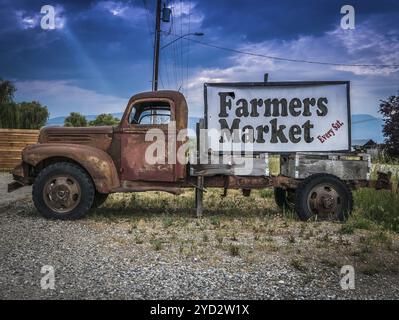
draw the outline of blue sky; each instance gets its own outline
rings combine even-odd
[[[18,88],[16,100],[37,100],[49,107],[50,117],[63,116],[74,110],[87,114],[97,114],[103,112],[119,112],[124,109],[129,97],[135,93],[151,89],[154,0],[108,1],[40,1],[0,0],[0,76],[14,81]],[[190,37],[209,44],[272,56],[348,64],[399,64],[399,0],[385,0],[337,1],[333,0],[297,1],[238,0],[184,1],[165,1],[173,10],[173,23],[163,24],[162,44],[166,44],[179,35],[191,32],[204,32],[204,37]],[[399,67],[345,67],[286,62],[245,55],[204,46],[196,42],[181,40],[161,51],[161,69],[160,88],[180,90],[187,96],[191,116],[201,116],[203,111],[203,82],[222,81],[261,81],[265,72],[269,73],[270,80],[352,80],[352,113],[365,113],[378,116],[378,101],[399,91]],[[40,26],[40,7],[45,4],[53,5],[56,10],[56,30],[42,30]],[[355,30],[343,30],[340,26],[341,17],[340,8],[348,3],[355,8]]]

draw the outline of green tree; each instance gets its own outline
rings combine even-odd
[[[79,113],[75,112],[71,112],[69,116],[65,118],[64,122],[64,126],[71,127],[85,127],[88,125],[87,120],[85,116]]]
[[[16,90],[15,85],[11,82],[0,78],[0,128],[21,129],[40,129],[47,121],[49,114],[47,107],[42,105],[38,102],[35,101],[29,102],[14,103],[13,96]]]
[[[115,125],[119,123],[120,121],[119,119],[115,117],[111,114],[100,114],[92,121],[90,121],[89,125],[92,126],[102,126]]]
[[[33,101],[31,102],[23,102],[19,104],[20,111],[19,124],[21,128],[28,129],[39,129],[45,125],[48,119],[49,115],[48,110],[46,106],[41,106],[40,102]]]
[[[20,128],[20,118],[19,105],[13,102],[9,102],[11,103],[1,103],[0,106],[0,128],[16,129]]]
[[[386,150],[389,156],[399,158],[399,95],[389,97],[386,101],[381,101],[380,108],[379,112],[383,115],[384,121],[383,133],[385,138]]]
[[[0,105],[13,102],[13,97],[16,90],[15,86],[12,82],[7,80],[2,80],[4,79],[0,78]]]

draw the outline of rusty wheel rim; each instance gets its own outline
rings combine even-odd
[[[80,203],[81,195],[81,189],[79,184],[76,179],[69,175],[57,175],[49,179],[45,185],[43,191],[43,197],[46,204],[50,209],[58,213],[63,213],[63,214],[71,212]]]
[[[312,189],[309,193],[307,201],[308,207],[310,211],[315,217],[323,219],[334,219],[338,216],[342,209],[342,201],[341,197],[336,189],[332,185],[328,184],[319,184]]]

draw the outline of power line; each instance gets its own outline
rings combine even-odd
[[[201,45],[235,53],[264,58],[282,61],[298,63],[303,63],[323,65],[339,66],[350,67],[381,67],[379,68],[388,67],[392,67],[396,68],[399,67],[399,64],[354,64],[336,63],[330,62],[312,61],[308,60],[294,59],[279,57],[250,52],[224,47],[189,38],[187,37],[182,38],[182,39],[197,43]]]

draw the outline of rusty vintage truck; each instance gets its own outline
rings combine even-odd
[[[37,144],[26,147],[22,152],[22,161],[12,172],[14,180],[8,187],[9,192],[26,185],[33,185],[32,194],[34,205],[41,214],[47,218],[66,219],[75,219],[83,217],[90,209],[100,206],[111,193],[128,192],[161,191],[179,194],[183,188],[195,188],[197,213],[201,216],[203,193],[206,188],[222,188],[226,191],[230,188],[242,190],[243,196],[250,196],[251,189],[274,188],[275,198],[278,205],[295,211],[301,220],[308,220],[315,217],[345,220],[352,210],[353,199],[351,190],[360,187],[375,187],[379,189],[391,189],[390,175],[381,173],[376,181],[370,181],[370,158],[368,154],[354,154],[350,152],[282,152],[278,154],[280,161],[280,173],[272,175],[269,170],[269,157],[267,152],[256,152],[251,155],[252,170],[244,172],[240,160],[249,156],[234,152],[227,161],[221,164],[208,160],[211,154],[217,158],[223,156],[208,149],[200,156],[207,158],[206,162],[196,163],[194,158],[199,157],[199,153],[189,157],[187,163],[173,163],[149,164],[145,159],[146,150],[152,142],[145,138],[147,131],[152,128],[156,128],[164,132],[167,140],[188,126],[188,109],[185,97],[181,93],[173,91],[156,91],[136,94],[130,99],[119,125],[111,126],[79,128],[63,127],[44,127],[40,132]],[[175,121],[175,131],[168,133],[168,121]],[[202,128],[206,127],[206,119],[197,124],[197,136]],[[176,143],[176,149],[186,142],[186,138]],[[258,86],[273,86],[273,83],[259,83]],[[202,148],[197,142],[197,152]],[[158,121],[152,121],[156,115]]]

